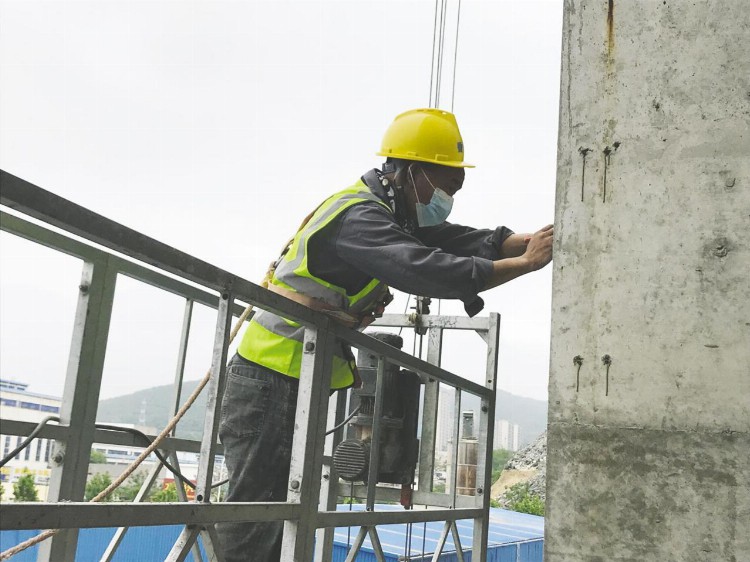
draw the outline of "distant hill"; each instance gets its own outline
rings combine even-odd
[[[130,394],[100,401],[97,418],[99,422],[128,423],[154,427],[160,429],[167,424],[171,416],[170,410],[173,397],[173,385],[164,385],[146,389]],[[531,442],[546,430],[547,412],[547,402],[517,396],[501,390],[497,394],[496,418],[505,419],[520,426],[520,443],[522,447]],[[177,426],[177,437],[196,439],[201,439],[206,403],[205,390]],[[196,387],[198,381],[186,381],[183,386],[182,403]],[[465,395],[465,408],[479,411],[478,399],[469,395]]]
[[[540,435],[546,431],[547,417],[547,402],[515,395],[498,389],[497,394],[495,419],[503,419],[520,426],[519,437],[519,444],[521,448],[532,442]],[[468,394],[463,396],[464,408],[479,412],[479,398]]]
[[[171,418],[171,411],[174,391],[172,385],[163,385],[142,390],[129,394],[100,401],[96,420],[102,423],[123,423],[134,424],[163,429]],[[204,390],[193,405],[178,424],[176,435],[182,438],[201,440],[206,404],[206,391]],[[183,385],[181,400],[182,405],[200,381],[186,381]]]

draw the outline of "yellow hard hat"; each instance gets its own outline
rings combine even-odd
[[[385,133],[380,150],[377,155],[394,158],[409,160],[428,162],[451,167],[475,167],[464,162],[463,141],[455,117],[452,113],[438,109],[423,108],[407,111],[397,116]]]

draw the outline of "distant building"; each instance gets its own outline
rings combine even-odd
[[[455,407],[455,392],[452,388],[441,385],[439,396],[436,436],[436,450],[438,454],[448,452],[453,440],[454,423],[456,418]],[[506,449],[512,451],[520,450],[520,426],[505,419],[495,419],[493,449]]]
[[[0,378],[0,418],[36,423],[51,415],[58,415],[60,411],[60,398],[31,392],[27,390],[28,384]],[[41,500],[46,500],[50,475],[49,460],[52,448],[52,440],[39,438],[33,440],[30,445],[0,469],[0,480],[5,487],[4,498],[8,499],[12,493],[12,485],[27,471],[34,475],[38,493]],[[20,436],[0,434],[0,445],[3,459],[25,439]]]
[[[503,419],[495,420],[493,449],[506,449],[511,451],[515,451],[519,450],[519,444],[520,426]]]
[[[453,440],[453,436],[455,413],[455,392],[452,388],[442,385],[439,392],[438,411],[436,433],[435,438],[436,452],[441,453],[445,453],[449,451],[449,447]]]
[[[61,402],[60,398],[31,392],[27,389],[30,384],[6,379],[0,379],[0,417],[4,420],[15,420],[34,423],[40,423],[46,416],[59,415]],[[8,500],[12,497],[13,485],[27,471],[35,476],[35,483],[40,500],[44,502],[47,498],[51,470],[49,462],[54,440],[37,438],[19,454],[0,469],[0,481],[5,486],[4,499]],[[92,449],[103,454],[106,458],[106,464],[93,464],[89,466],[90,475],[101,472],[105,472],[115,479],[144,451],[143,447],[94,443]],[[181,471],[186,478],[196,481],[199,463],[197,453],[178,452],[177,456]],[[3,458],[20,445],[25,437],[12,435],[0,434],[0,446]],[[153,435],[159,432],[156,428],[136,424],[103,422],[108,425],[136,429],[144,433]],[[225,477],[224,456],[218,455],[216,459],[217,480]],[[142,464],[142,468],[149,469],[158,461],[153,452]],[[164,467],[160,476],[169,482],[172,476]],[[145,405],[142,405],[139,421],[143,421]]]

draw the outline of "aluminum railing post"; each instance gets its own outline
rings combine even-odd
[[[214,468],[215,452],[220,420],[221,400],[225,383],[227,359],[232,318],[233,298],[230,293],[222,293],[219,303],[212,357],[211,371],[212,375],[207,387],[207,399],[202,442],[195,494],[195,502],[210,503]],[[204,529],[200,533],[208,558],[211,562],[224,560],[223,551],[214,528]]]
[[[181,404],[182,387],[184,378],[184,371],[192,321],[193,303],[193,299],[187,298],[185,301],[185,306],[183,314],[183,319],[181,327],[180,339],[177,362],[175,370],[175,376],[173,386],[174,396],[172,410],[169,414],[174,415],[179,411]],[[176,426],[171,435],[176,435]]]
[[[378,360],[375,391],[371,441],[370,446],[366,504],[366,508],[369,512],[374,510],[377,479],[379,471],[382,427],[382,417],[384,397],[384,393],[385,371],[387,367],[387,360],[382,355]]]
[[[432,491],[434,474],[434,462],[436,442],[436,431],[437,427],[440,383],[430,378],[425,384],[423,396],[424,400],[422,414],[422,425],[419,456],[418,490],[428,492]],[[434,327],[429,329],[428,336],[427,362],[437,366],[441,365],[441,360],[443,337],[443,327]]]
[[[221,397],[224,385],[232,312],[233,297],[228,293],[222,293],[219,303],[213,348],[211,368],[211,376],[206,388],[207,395],[206,410],[195,494],[195,503],[210,503],[214,461],[214,452],[217,439],[220,419]],[[193,546],[197,537],[195,529],[185,527],[166,560],[173,562],[182,561]],[[198,529],[206,551],[210,560],[224,560],[221,545],[214,544],[217,539],[216,534],[202,529]]]
[[[303,346],[304,351],[302,361],[296,411],[295,431],[293,439],[287,502],[300,504],[302,508],[299,520],[285,520],[281,556],[283,561],[308,562],[314,557],[314,543],[320,495],[325,436],[325,425],[327,417],[333,348],[338,342],[328,330],[328,320],[324,319],[316,328],[306,328]]]
[[[94,433],[106,349],[111,317],[117,274],[107,260],[84,263],[81,281],[60,414],[60,424],[69,426],[67,439],[63,442],[56,440],[51,460],[53,464],[48,495],[48,502],[83,500]],[[78,530],[71,529],[59,533],[51,539],[40,544],[37,558],[38,562],[74,562],[77,546]]]
[[[228,339],[232,317],[232,307],[233,299],[231,295],[223,293],[219,303],[211,366],[211,378],[206,388],[207,399],[199,466],[196,485],[195,498],[197,502],[210,503],[211,487],[213,475],[215,445],[217,441],[220,418],[221,396],[224,387],[228,349],[229,344]]]
[[[335,511],[337,506],[338,491],[337,481],[338,477],[333,469],[332,462],[323,466],[320,496],[320,506],[327,511]],[[333,546],[334,528],[323,528],[316,531],[314,562],[327,562],[333,558]],[[335,427],[342,423],[346,416],[347,391],[337,391],[337,398],[333,417],[329,416],[330,427]],[[342,427],[331,435],[331,439],[326,441],[325,455],[332,459],[333,452],[342,439],[345,428]]]
[[[479,427],[476,476],[477,488],[476,495],[478,507],[483,507],[484,517],[475,519],[473,529],[472,560],[486,560],[487,552],[491,480],[491,473],[493,450],[494,427],[497,381],[497,372],[499,353],[500,315],[496,313],[490,313],[488,320],[487,343],[487,354],[485,386],[492,391],[488,397],[481,400]]]

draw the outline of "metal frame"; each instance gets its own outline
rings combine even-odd
[[[0,529],[58,528],[64,530],[40,549],[39,561],[73,562],[79,528],[181,524],[185,527],[167,560],[183,560],[200,536],[210,560],[221,560],[214,530],[216,522],[285,520],[282,559],[298,561],[330,559],[333,527],[358,525],[377,544],[377,524],[446,521],[446,532],[455,532],[455,520],[474,519],[474,560],[486,559],[493,421],[495,401],[499,315],[473,319],[440,316],[386,315],[373,325],[428,328],[427,362],[336,323],[326,316],[150,238],[0,170],[0,204],[86,240],[80,241],[6,212],[0,212],[1,229],[84,260],[83,277],[60,424],[45,428],[41,435],[56,438],[60,464],[54,469],[49,504],[2,504]],[[179,402],[193,302],[199,302],[217,310],[217,323],[205,421],[195,502],[163,504],[93,504],[82,502],[91,443],[132,443],[132,438],[93,428],[115,285],[120,273],[186,298],[186,307],[175,378],[175,409]],[[222,449],[216,442],[219,403],[223,388],[230,320],[244,309],[236,300],[294,319],[306,328],[305,349],[297,408],[297,427],[293,444],[289,492],[286,503],[210,503],[210,483],[215,454]],[[327,417],[342,421],[347,401],[341,392],[329,416],[328,375],[334,341],[343,340],[379,358],[378,379],[382,378],[386,362],[417,372],[425,383],[418,488],[413,492],[414,503],[436,507],[429,510],[375,511],[375,502],[398,500],[399,490],[374,484],[353,487],[355,495],[366,499],[367,512],[335,512],[336,495],[350,495],[351,488],[331,480],[330,457],[332,447],[341,437],[339,432],[326,442],[325,430]],[[440,383],[455,387],[458,401],[463,391],[481,397],[477,496],[456,496],[454,484],[448,494],[433,493],[435,431]],[[474,330],[486,341],[488,351],[487,374],[483,385],[475,383],[439,368],[444,329]],[[170,437],[160,447],[163,451],[198,450],[197,443]],[[34,424],[3,420],[3,432],[27,436]],[[371,471],[377,471],[377,442],[375,438]],[[382,406],[381,384],[376,391],[376,413]],[[114,541],[106,556],[111,556],[117,546]],[[373,429],[376,438],[380,429],[378,423]]]

